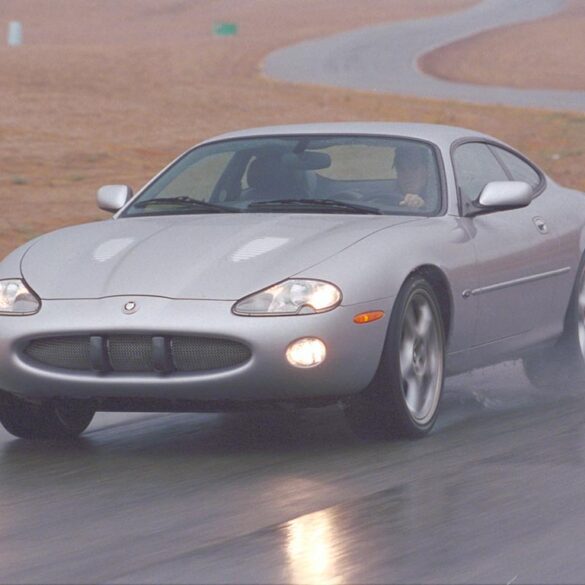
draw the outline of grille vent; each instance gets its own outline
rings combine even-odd
[[[25,350],[26,356],[39,363],[51,367],[75,371],[122,372],[197,372],[224,369],[241,365],[250,359],[251,353],[248,347],[236,341],[219,338],[180,336],[164,337],[141,335],[113,335],[111,336],[78,336],[45,338],[31,341]]]

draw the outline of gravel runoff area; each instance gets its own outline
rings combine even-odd
[[[573,0],[559,13],[538,21],[504,27],[474,36],[438,49],[421,57],[418,62],[420,68],[429,74],[452,81],[489,85],[505,85],[516,88],[541,89],[547,88],[578,91],[585,91],[585,67],[583,63],[583,54],[585,50],[585,1]]]
[[[278,123],[351,120],[417,121],[461,125],[494,134],[526,152],[562,183],[585,189],[585,117],[577,114],[478,106],[276,82],[262,76],[258,64],[277,47],[381,22],[425,18],[473,6],[472,0],[374,0],[344,1],[342,12],[336,0],[197,0],[187,3],[176,0],[128,0],[97,2],[86,0],[3,0],[0,27],[5,28],[9,19],[23,22],[25,45],[16,48],[0,47],[0,196],[4,209],[0,217],[0,257],[33,236],[65,225],[107,217],[95,209],[94,192],[102,183],[117,182],[140,186],[165,163],[197,141],[229,129]],[[215,38],[211,32],[214,22],[231,21],[239,24],[239,34],[230,38]]]

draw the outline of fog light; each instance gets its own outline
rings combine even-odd
[[[308,368],[317,366],[323,362],[326,356],[326,346],[320,339],[314,338],[302,338],[290,344],[286,352],[287,359],[292,366],[303,368]]]

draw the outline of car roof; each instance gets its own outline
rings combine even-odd
[[[245,129],[220,135],[205,141],[207,143],[222,140],[251,137],[285,135],[337,135],[349,135],[347,134],[405,137],[428,141],[448,149],[455,140],[462,138],[496,139],[479,132],[459,127],[435,124],[379,122],[338,122],[336,123],[317,123],[270,126]]]

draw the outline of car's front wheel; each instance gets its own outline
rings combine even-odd
[[[95,414],[95,410],[75,402],[48,402],[39,404],[28,402],[17,397],[3,393],[0,399],[0,422],[5,429],[14,436],[25,439],[71,439],[80,435],[89,425]]]
[[[378,372],[371,386],[347,405],[346,414],[349,424],[357,435],[366,438],[407,437],[413,438],[422,436],[429,432],[436,421],[444,380],[445,344],[444,326],[437,297],[429,283],[423,277],[413,276],[406,281],[396,299]]]
[[[538,352],[523,359],[524,370],[531,383],[538,388],[547,389],[553,389],[571,384],[585,384],[585,263],[582,262],[575,284],[567,312],[564,333],[555,346],[547,350]]]

